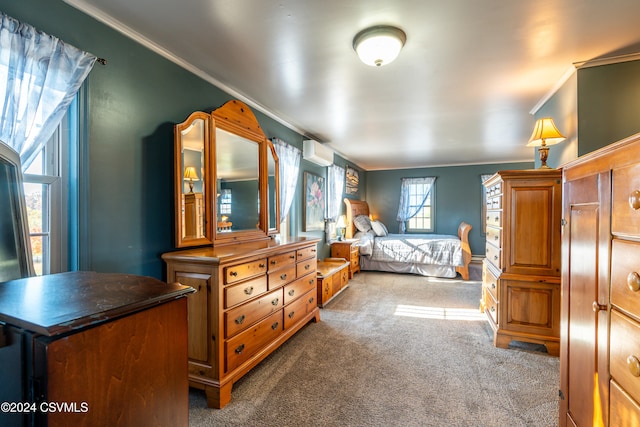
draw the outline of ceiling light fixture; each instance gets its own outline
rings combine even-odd
[[[547,169],[550,167],[546,164],[549,148],[547,147],[561,142],[566,139],[557,128],[552,118],[547,117],[547,118],[538,119],[535,124],[533,132],[527,145],[529,147],[538,147],[541,163],[540,169]]]
[[[353,40],[353,48],[357,53],[362,62],[371,66],[381,66],[389,63],[396,59],[400,52],[406,41],[406,34],[400,29],[396,27],[384,25],[379,25],[364,29],[357,34]]]

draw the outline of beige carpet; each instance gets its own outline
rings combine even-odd
[[[508,349],[493,348],[490,327],[478,311],[481,285],[480,281],[440,280],[418,276],[387,273],[363,272],[355,276],[348,289],[321,311],[321,323],[311,323],[234,385],[231,403],[221,410],[207,408],[204,393],[195,389],[190,392],[190,426],[529,426],[556,426],[558,413],[559,360],[546,354],[543,346],[515,343]]]

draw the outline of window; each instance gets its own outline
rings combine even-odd
[[[74,102],[52,136],[40,150],[29,165],[23,164],[25,197],[31,243],[34,268],[37,275],[54,273],[66,270],[67,235],[66,220],[67,215],[65,201],[68,195],[68,186],[62,184],[66,179],[66,172],[68,168],[68,147],[72,135],[67,126],[70,114],[75,114]]]
[[[435,185],[431,182],[425,182],[422,180],[416,180],[409,184],[409,206],[411,211],[417,211],[417,214],[407,220],[407,231],[430,232],[434,232],[434,189]],[[426,200],[424,195],[428,193]]]

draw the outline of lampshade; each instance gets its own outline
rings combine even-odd
[[[406,35],[401,29],[390,26],[380,25],[364,29],[354,36],[353,47],[357,53],[362,62],[371,66],[380,66],[385,65],[395,60],[406,41]]]
[[[535,124],[534,129],[527,146],[531,147],[540,146],[547,146],[556,144],[562,142],[565,138],[557,128],[552,118],[547,117],[537,120]]]
[[[189,167],[185,167],[184,176],[185,179],[196,180],[200,179],[199,178],[197,174],[196,169],[194,166],[187,166]]]
[[[345,228],[346,226],[346,222],[345,215],[341,215],[338,219],[336,224],[336,228]]]

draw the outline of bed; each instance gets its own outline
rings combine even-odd
[[[345,198],[346,212],[346,223],[345,238],[350,239],[358,239],[358,245],[360,249],[360,270],[387,271],[401,273],[409,273],[436,277],[455,278],[459,272],[463,280],[469,280],[469,264],[471,260],[471,252],[467,235],[473,226],[465,222],[460,223],[457,236],[453,235],[423,234],[389,234],[385,226],[377,221],[370,221],[372,229],[367,232],[364,224],[370,215],[368,202]]]

